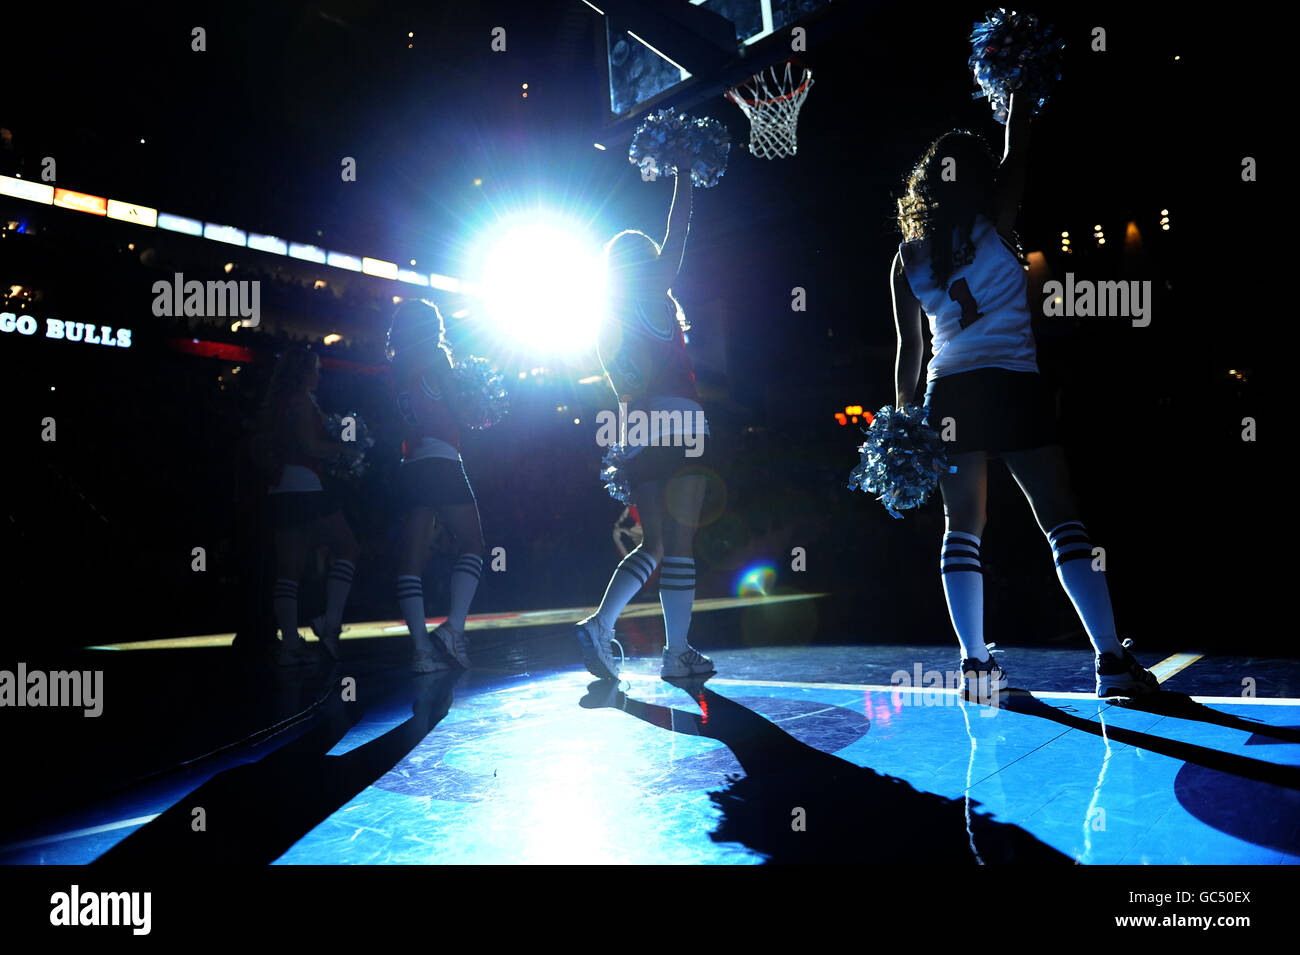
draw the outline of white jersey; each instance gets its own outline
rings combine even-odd
[[[1017,371],[1037,372],[1036,352],[1027,300],[1027,279],[1019,260],[988,219],[977,215],[969,244],[964,250],[954,248],[953,270],[943,288],[932,277],[928,240],[904,242],[899,248],[908,284],[928,317],[932,343],[926,381],[979,368],[997,367]]]

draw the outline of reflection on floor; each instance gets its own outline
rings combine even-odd
[[[964,704],[939,681],[954,665],[947,647],[769,647],[716,651],[720,675],[704,684],[672,686],[658,679],[653,659],[630,659],[622,687],[594,682],[570,660],[517,668],[480,669],[445,677],[407,675],[395,653],[355,655],[336,665],[274,676],[282,693],[309,704],[298,722],[162,774],[136,780],[85,805],[47,816],[29,812],[21,831],[4,834],[0,863],[160,862],[399,863],[674,863],[847,862],[921,858],[942,863],[1292,863],[1300,861],[1300,700],[1240,695],[1243,678],[1291,688],[1300,670],[1294,662],[1178,658],[1160,696],[1140,704],[1090,699],[1090,655],[1083,651],[1011,650],[1003,660],[1018,687],[991,706]],[[575,655],[558,635],[554,656]],[[1147,666],[1172,657],[1142,654]]]

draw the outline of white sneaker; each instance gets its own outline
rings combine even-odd
[[[435,629],[432,637],[440,641],[447,654],[464,669],[470,669],[471,663],[468,654],[468,647],[467,640],[463,631],[456,631],[445,623]]]
[[[694,648],[688,645],[684,651],[676,654],[667,647],[664,648],[661,669],[661,679],[676,679],[714,673],[716,671],[712,660]]]
[[[575,635],[583,651],[584,663],[589,672],[601,680],[618,680],[618,667],[613,657],[612,648],[614,629],[601,630],[597,619],[594,615],[579,622],[575,628]]]
[[[1161,691],[1159,679],[1150,671],[1140,665],[1129,649],[1133,644],[1132,639],[1125,639],[1122,643],[1122,656],[1105,653],[1096,655],[1096,694],[1100,699],[1115,696],[1133,697]]]
[[[414,649],[411,665],[413,672],[423,674],[438,672],[449,669],[449,665],[438,651],[430,634],[426,632],[412,634]]]
[[[300,637],[296,635],[286,639],[281,640],[277,656],[277,661],[280,666],[294,666],[312,663],[316,662],[317,657],[311,646]]]

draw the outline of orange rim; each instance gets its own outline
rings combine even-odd
[[[761,99],[753,100],[740,96],[738,92],[740,86],[733,87],[726,92],[726,97],[737,103],[743,102],[752,106],[770,104],[790,99],[798,95],[806,89],[812,78],[812,71],[805,66],[801,66],[806,74],[804,81],[797,88],[786,94],[769,99]],[[790,60],[786,63],[794,64],[799,61]],[[754,76],[763,76],[761,72]],[[772,67],[773,72],[776,67]]]

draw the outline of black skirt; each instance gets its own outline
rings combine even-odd
[[[1058,442],[1054,402],[1041,374],[996,368],[985,368],[940,377],[929,383],[926,394],[930,425],[942,436],[951,424],[953,439],[948,441],[949,454],[983,451],[993,456],[1008,451],[1035,449]]]
[[[396,485],[396,500],[398,511],[404,511],[419,507],[432,507],[473,504],[476,500],[461,461],[447,458],[430,457],[400,464]]]
[[[628,483],[635,496],[637,488],[648,483],[667,482],[680,473],[693,473],[690,469],[705,463],[708,456],[709,439],[706,434],[693,449],[701,452],[695,456],[687,456],[685,447],[668,445],[646,447],[630,459],[626,466]]]
[[[304,525],[332,514],[341,509],[337,499],[326,490],[317,491],[285,492],[268,494],[272,526],[277,529],[288,529]]]

